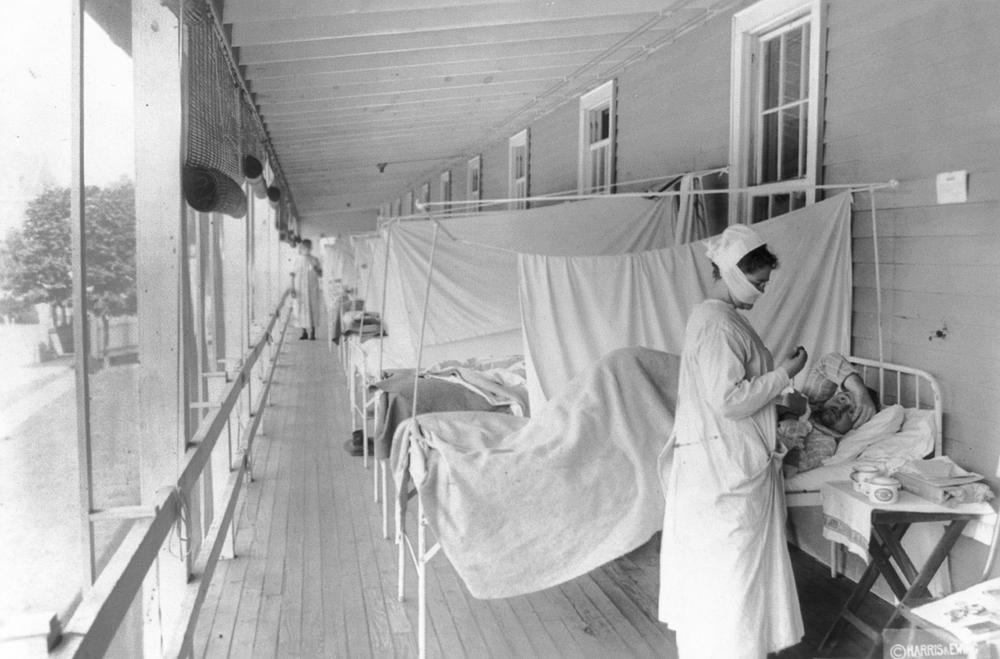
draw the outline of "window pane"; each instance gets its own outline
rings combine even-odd
[[[781,65],[780,50],[780,36],[763,42],[762,54],[763,60],[761,69],[763,77],[763,102],[762,109],[769,109],[777,106],[779,102],[780,74]]]
[[[751,219],[752,223],[763,221],[769,218],[769,196],[755,196],[752,198],[751,211]]]
[[[77,403],[74,370],[72,290],[78,279],[73,270],[70,208],[71,70],[71,18],[70,3],[28,3],[4,4],[5,39],[0,40],[0,79],[4,79],[4,92],[0,100],[0,160],[6,168],[0,198],[0,306],[3,310],[0,337],[4,347],[3,374],[0,378],[0,611],[0,621],[22,614],[58,611],[70,603],[88,577],[80,537],[82,516],[77,449]]]
[[[761,168],[758,183],[773,182],[777,180],[778,171],[777,167],[778,153],[778,113],[774,112],[765,115],[763,119],[763,133],[761,137]]]
[[[610,108],[606,107],[600,110],[600,127],[599,140],[609,139],[610,135]]]
[[[801,174],[799,170],[799,164],[801,160],[799,151],[800,127],[799,119],[801,106],[795,106],[781,111],[782,132],[781,149],[780,180],[785,180],[799,178]]]
[[[770,217],[772,218],[787,213],[790,209],[790,195],[786,194],[776,194],[771,197]]]
[[[803,36],[808,24],[787,32],[783,37],[785,41],[785,59],[783,68],[784,78],[783,103],[799,100],[803,91],[802,76],[803,52],[802,54]]]
[[[90,345],[86,363],[90,390],[89,413],[93,506],[102,509],[141,503],[139,464],[138,343],[138,306],[136,286],[136,238],[134,148],[133,69],[131,57],[131,1],[117,3],[113,12],[100,14],[101,24],[88,15],[84,23],[84,169],[86,177],[85,228],[85,279],[87,311],[81,318],[89,324]],[[93,526],[99,572],[123,538],[127,522],[109,522]]]

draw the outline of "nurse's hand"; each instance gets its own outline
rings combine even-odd
[[[804,347],[800,346],[778,366],[784,368],[790,378],[794,378],[804,367],[808,358],[808,354]]]

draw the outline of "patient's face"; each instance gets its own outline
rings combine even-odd
[[[855,404],[849,393],[840,391],[823,404],[817,415],[817,420],[825,426],[842,434],[847,432],[852,428],[855,409]]]

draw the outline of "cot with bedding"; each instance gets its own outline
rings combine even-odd
[[[418,595],[418,645],[423,650],[426,630],[425,564],[442,549],[475,598],[499,598],[534,592],[580,576],[645,543],[662,526],[663,502],[657,459],[672,429],[679,359],[674,355],[642,348],[614,350],[583,372],[531,419],[480,412],[423,414],[400,425],[393,443],[391,460],[397,488],[398,593],[403,598],[407,550],[416,568]],[[416,543],[406,534],[405,511],[408,498],[417,497]],[[437,541],[428,550],[426,528],[434,531]]]
[[[924,453],[932,453],[934,457],[942,455],[942,400],[940,388],[935,378],[925,371],[905,366],[850,356],[849,360],[869,388],[878,392],[880,406],[901,405],[905,411],[904,424],[898,431],[887,432],[880,437],[886,447],[899,453],[899,458],[928,457]],[[828,560],[832,577],[843,571],[844,555],[842,546],[822,538],[823,519],[819,489],[824,482],[847,480],[855,465],[866,461],[864,457],[860,458],[822,467],[796,475],[785,482],[786,504],[789,509],[789,540],[819,560]],[[878,447],[878,439],[871,445]]]
[[[426,563],[443,548],[475,596],[489,597],[516,594],[494,589],[486,582],[478,582],[474,569],[460,564],[442,542],[441,525],[443,519],[449,523],[461,516],[494,518],[498,516],[481,494],[498,478],[492,471],[502,472],[505,479],[511,470],[507,456],[525,448],[492,443],[499,434],[515,438],[525,435],[526,421],[513,418],[501,419],[493,415],[432,415],[417,417],[418,430],[411,424],[402,426],[396,433],[400,436],[394,446],[393,464],[399,490],[397,513],[397,541],[399,545],[399,597],[403,597],[406,551],[416,567],[418,592],[418,633],[424,634],[426,622],[424,586]],[[883,405],[901,404],[924,411],[932,422],[926,424],[934,454],[940,454],[941,397],[937,384],[931,376],[919,370],[857,358],[850,358],[866,383],[879,391]],[[470,484],[471,494],[460,500],[437,501],[435,505],[457,506],[444,512],[429,512],[423,495],[407,491],[407,473],[416,481],[433,479],[442,469],[465,469],[469,464],[474,465],[453,481]],[[818,491],[788,492],[789,517],[794,518],[797,511],[808,512],[822,520]],[[622,416],[630,422],[627,430],[617,429],[623,436],[634,437],[657,433],[644,425],[658,416],[645,411],[641,414]],[[607,415],[583,411],[599,395],[609,395],[610,389],[598,387],[577,398],[577,406],[569,408],[573,415],[593,419]],[[405,500],[413,496],[417,498],[417,535],[415,543],[405,534]],[[469,545],[465,529],[444,529],[453,535],[453,546]],[[652,464],[663,442],[644,445],[644,460]],[[497,548],[505,557],[491,563],[506,574],[512,561],[504,548]],[[665,441],[671,420],[664,412],[664,418],[654,422]],[[847,461],[836,473],[830,472],[830,479],[842,480],[841,472],[849,473],[853,463]],[[581,479],[593,484],[602,480],[619,480],[621,476],[606,476]],[[427,526],[433,529],[438,540],[428,549]],[[453,484],[436,486],[450,497],[455,488]],[[833,567],[838,566],[839,551],[834,550],[831,556]],[[552,419],[538,419],[536,424],[553,426]],[[454,445],[450,439],[464,435],[461,445]],[[537,449],[545,452],[548,442],[540,442]],[[646,402],[645,409],[656,409],[657,403]],[[490,455],[498,459],[487,467],[486,461]],[[649,501],[647,505],[656,507],[661,501]],[[653,517],[662,515],[662,509],[657,507]],[[821,525],[813,531],[821,539]],[[506,544],[501,537],[496,544]],[[615,383],[626,381],[619,376]]]
[[[350,362],[351,403],[355,416],[354,420],[362,429],[364,464],[366,468],[370,440],[374,455],[373,484],[375,502],[381,504],[383,538],[389,538],[388,519],[388,461],[391,443],[398,425],[412,415],[413,368],[393,368],[379,369],[377,350],[364,350],[380,339],[375,338],[355,345],[351,353],[355,358]],[[524,415],[527,397],[524,376],[523,357],[516,355],[502,358],[473,358],[460,362],[446,362],[433,365],[421,372],[421,390],[417,410],[418,414],[448,411],[488,411]]]

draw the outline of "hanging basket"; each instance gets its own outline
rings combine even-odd
[[[239,219],[246,215],[247,207],[246,197],[240,185],[223,173],[214,169],[189,165],[185,165],[183,172],[183,187],[185,198],[190,206],[200,212],[219,212]]]
[[[262,199],[267,196],[267,186],[263,176],[263,165],[257,158],[252,155],[247,155],[243,156],[242,169],[245,177],[250,185],[255,197]]]
[[[281,198],[281,191],[278,187],[274,186],[268,186],[266,193],[268,198],[271,204],[274,208],[278,208]]]

